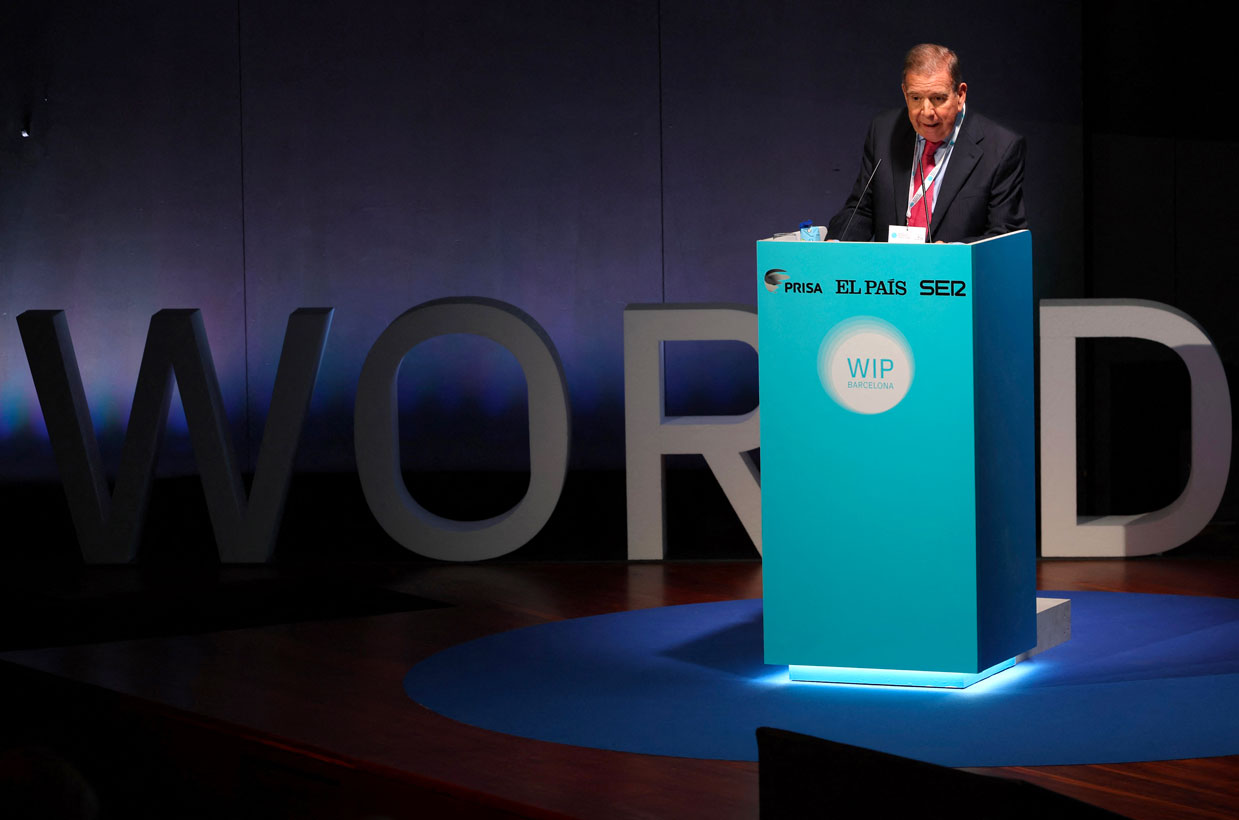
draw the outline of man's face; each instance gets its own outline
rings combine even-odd
[[[955,119],[966,99],[966,83],[960,83],[957,88],[953,87],[950,73],[944,69],[932,74],[907,74],[902,87],[911,123],[917,133],[933,143],[946,140],[953,131]]]

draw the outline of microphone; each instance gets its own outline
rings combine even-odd
[[[883,159],[879,158],[864,187],[862,193],[853,209],[845,226],[839,237],[839,241],[844,241],[848,230],[857,210],[863,199]]]
[[[924,189],[924,178],[923,169],[924,157],[922,156],[917,163],[917,170],[920,177],[920,186],[922,189],[922,195],[921,199],[925,212],[927,243],[932,243],[931,216],[928,206],[928,201],[930,196],[930,192]],[[924,150],[928,150],[929,145],[927,140],[926,145]]]

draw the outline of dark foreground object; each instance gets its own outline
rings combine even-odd
[[[1059,820],[1122,820],[1119,815],[1023,781],[958,770],[776,728],[762,727],[756,732],[759,755],[760,814],[762,820],[797,820],[827,812],[848,817],[871,816],[937,818],[980,817],[998,815],[1011,819],[1055,817]]]

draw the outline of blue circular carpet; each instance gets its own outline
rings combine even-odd
[[[420,662],[405,676],[405,690],[416,702],[453,719],[499,732],[560,743],[649,754],[736,760],[756,760],[755,727],[773,726],[949,766],[1014,766],[1120,762],[1239,754],[1239,599],[1098,592],[1041,592],[1043,596],[1072,599],[1072,640],[963,691],[789,682],[786,669],[762,663],[762,601],[746,600],[646,609],[550,623],[493,635],[449,648]]]

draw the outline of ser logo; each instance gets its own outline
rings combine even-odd
[[[958,280],[925,280],[919,282],[921,296],[966,296],[966,282]]]
[[[780,290],[793,293],[824,293],[820,283],[812,282],[805,283],[792,281],[789,275],[783,269],[770,269],[765,273],[763,278],[766,289],[772,293]]]

